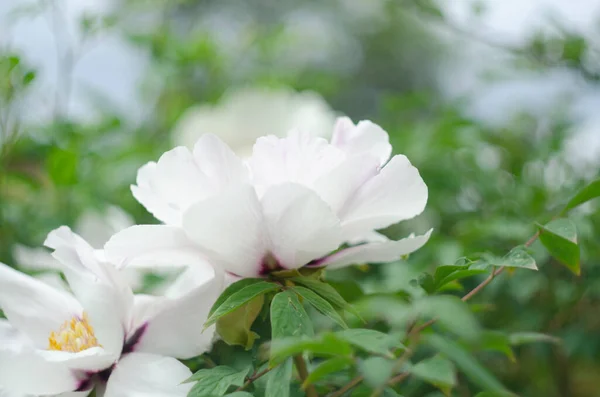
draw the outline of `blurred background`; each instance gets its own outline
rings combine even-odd
[[[422,272],[484,250],[501,256],[535,232],[534,221],[547,222],[575,191],[600,173],[600,2],[592,0],[451,0],[335,0],[331,1],[125,0],[2,0],[0,8],[0,261],[30,272],[52,275],[53,260],[40,247],[48,231],[63,224],[70,225],[98,248],[113,233],[131,224],[156,222],[132,197],[129,190],[139,167],[175,145],[191,145],[204,132],[216,133],[244,157],[258,135],[285,133],[294,124],[327,137],[337,115],[348,115],[355,121],[368,118],[383,126],[390,134],[396,152],[406,154],[418,168],[429,187],[429,206],[422,216],[385,232],[396,237],[435,227],[433,240],[406,263],[341,271],[331,277],[340,282],[359,279],[364,293],[403,290]],[[600,397],[600,210],[593,202],[574,213],[582,249],[582,276],[576,277],[547,257],[540,245],[532,246],[541,271],[504,274],[473,301],[480,304],[478,317],[488,329],[547,332],[563,339],[563,346],[533,345],[517,349],[515,363],[494,352],[478,356],[509,388],[523,396]],[[415,385],[407,396],[434,396]],[[138,280],[137,288],[148,290],[153,278]],[[467,385],[456,395],[471,396]]]

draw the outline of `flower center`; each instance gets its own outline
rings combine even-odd
[[[64,322],[57,332],[52,331],[48,339],[49,341],[49,345],[48,350],[72,352],[75,353],[94,347],[99,347],[98,341],[94,334],[93,328],[90,324],[88,318],[87,313],[84,312],[82,318],[75,316],[70,320]]]

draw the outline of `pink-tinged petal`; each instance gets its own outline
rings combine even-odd
[[[361,121],[355,126],[350,119],[346,117],[342,117],[337,121],[331,141],[332,145],[351,155],[365,154],[368,153],[377,158],[380,165],[385,164],[391,155],[392,149],[387,132],[377,125],[367,120]]]
[[[353,196],[358,189],[367,181],[376,175],[379,169],[379,163],[378,159],[370,155],[361,155],[357,156],[350,156],[329,172],[318,178],[313,185],[315,191],[332,209],[336,213],[342,210],[344,206]]]
[[[261,137],[255,143],[252,156],[249,160],[253,181],[260,195],[271,185],[289,182],[298,183],[310,187],[318,178],[332,170],[344,160],[345,156],[343,152],[329,144],[325,139],[312,136],[308,133],[293,132],[287,138],[278,138],[274,136]]]
[[[287,183],[271,187],[266,192],[261,201],[265,222],[269,235],[271,252],[283,268],[300,268],[312,260],[336,249],[341,244],[341,232],[339,220],[326,203],[311,190],[295,183]]]
[[[191,383],[183,384],[181,383],[191,376],[191,371],[184,365],[173,358],[144,353],[131,353],[126,355],[117,363],[108,380],[104,397],[186,397],[193,384]]]
[[[137,225],[126,229],[114,235],[106,244],[104,248],[104,254],[107,260],[119,267],[129,266],[147,268],[194,266],[203,266],[207,263],[202,259],[202,254],[181,228],[172,226],[158,225]]]
[[[249,173],[247,168],[243,161],[222,141],[215,135],[209,133],[202,135],[194,146],[193,153],[196,162],[204,174],[212,181],[213,193],[219,192],[230,186],[249,182]]]
[[[398,222],[412,218],[421,213],[425,208],[428,196],[428,190],[418,171],[404,155],[396,155],[390,161],[377,175],[366,182],[346,204],[340,214],[345,240],[355,239],[373,230],[381,229]]]
[[[144,327],[143,332],[138,342],[132,349],[136,352],[146,352],[184,359],[197,356],[209,350],[212,345],[214,333],[214,326],[202,332],[203,326],[207,319],[210,309],[224,288],[223,274],[208,273],[197,267],[190,267],[175,281],[165,293],[164,297],[156,298],[158,304],[148,305],[148,299],[141,301],[138,309],[145,313],[136,317],[143,318]],[[161,308],[152,313],[149,309],[153,307]]]
[[[3,346],[0,349],[0,385],[16,393],[30,394],[38,396],[41,395],[53,395],[76,390],[79,385],[79,381],[73,372],[67,367],[59,363],[52,363],[45,360],[30,348],[8,349]]]
[[[21,332],[31,339],[35,345],[41,348],[47,347],[50,333],[59,329],[62,324],[74,316],[83,314],[81,305],[70,295],[64,291],[55,289],[40,281],[17,271],[0,262],[0,307],[11,324]]]
[[[418,236],[412,236],[396,241],[389,240],[384,242],[375,242],[363,244],[345,249],[324,258],[316,262],[314,266],[326,266],[329,268],[339,268],[355,264],[374,263],[385,263],[399,260],[403,256],[415,251],[422,247],[428,240],[433,230],[429,230],[426,234]]]
[[[189,238],[202,249],[211,263],[225,270],[241,276],[253,277],[259,274],[262,262],[266,252],[267,243],[264,233],[261,207],[253,187],[248,185],[242,185],[195,204],[184,214],[183,227]]]

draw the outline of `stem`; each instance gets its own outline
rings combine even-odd
[[[353,379],[347,384],[343,387],[329,396],[327,397],[340,397],[348,391],[355,387],[356,386],[364,380],[364,376],[358,376]]]
[[[247,388],[248,387],[255,381],[272,370],[272,369],[276,368],[276,366],[271,368],[268,367],[261,371],[249,377],[247,381],[241,386],[236,389],[235,391],[241,391]]]
[[[304,359],[301,354],[294,357],[294,362],[301,380],[303,383],[307,379],[308,375],[308,371]],[[306,397],[319,397],[313,384],[307,386],[306,391]]]

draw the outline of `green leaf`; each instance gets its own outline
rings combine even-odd
[[[229,345],[239,345],[248,350],[253,346],[254,341],[260,336],[251,330],[251,327],[254,322],[261,311],[264,301],[264,295],[259,295],[247,303],[227,314],[219,318],[216,323],[216,329],[221,338]]]
[[[338,308],[349,311],[362,321],[363,321],[358,311],[339,294],[335,288],[328,284],[320,281],[305,277],[296,277],[291,280],[296,283],[304,286],[316,293]]]
[[[411,367],[408,370],[412,375],[434,385],[434,386],[446,389],[454,387],[457,383],[456,370],[452,362],[449,360],[440,356],[435,356],[431,358],[423,360]]]
[[[254,397],[251,393],[244,391],[237,391],[226,395],[226,397]]]
[[[290,385],[292,378],[293,362],[291,358],[289,358],[271,371],[268,375],[265,393],[265,397],[289,397],[290,393]]]
[[[23,75],[23,85],[26,86],[30,84],[35,78],[36,77],[36,73],[33,71],[29,71]]]
[[[247,368],[241,371],[225,366],[219,366],[209,369],[202,369],[198,371],[184,383],[198,381],[188,393],[188,397],[210,397],[223,396],[227,391],[230,386],[242,386],[250,368]]]
[[[511,345],[517,346],[526,344],[539,342],[561,344],[561,339],[552,336],[540,333],[530,332],[524,332],[520,333],[514,333],[508,336]]]
[[[470,310],[467,304],[457,297],[446,295],[441,296],[431,296],[425,297],[415,302],[413,308],[415,316],[422,316],[430,318],[436,318],[438,322],[452,332],[459,336],[469,339],[476,339],[479,335],[480,327]]]
[[[452,340],[448,339],[437,334],[423,335],[424,340],[432,347],[452,360],[463,373],[474,383],[478,385],[485,390],[497,393],[504,393],[501,395],[512,395],[488,370],[479,363],[466,351],[458,344]]]
[[[353,364],[353,359],[350,357],[338,356],[340,357],[334,357],[324,361],[314,368],[306,379],[302,385],[303,390],[309,385],[314,383],[322,379],[328,375],[337,372],[341,371],[345,369]]]
[[[284,358],[297,355],[305,352],[309,352],[315,355],[322,356],[351,356],[353,352],[352,348],[348,343],[331,333],[326,333],[316,339],[304,337],[294,337],[281,339],[273,341],[271,345],[271,361],[272,365],[280,361]]]
[[[258,296],[263,295],[269,292],[277,290],[281,288],[278,284],[262,281],[257,283],[253,283],[244,287],[231,295],[211,314],[204,326],[205,328],[216,322],[221,317],[231,312],[252,300]]]
[[[438,277],[438,268],[434,277],[435,283],[435,290],[437,291],[441,289],[448,284],[454,281],[465,278],[488,273],[488,271],[484,269],[464,269],[456,270],[442,277]],[[456,266],[439,266],[442,267],[458,267]]]
[[[73,151],[69,151],[58,148],[54,148],[49,155],[47,159],[47,169],[52,180],[56,185],[63,186],[68,186],[76,184],[78,180],[77,172],[78,166],[78,154]]]
[[[567,204],[564,208],[561,213],[563,215],[567,213],[570,210],[586,202],[596,198],[600,196],[600,179],[596,179],[598,180],[593,181],[578,192]]]
[[[577,234],[575,226],[572,221],[564,218],[552,221],[544,226],[538,225],[540,234],[539,239],[553,257],[563,264],[576,275],[580,275],[580,251],[577,242]]]
[[[486,331],[482,333],[480,344],[482,349],[496,351],[502,353],[508,357],[514,363],[516,360],[514,353],[511,347],[511,343],[508,335],[498,331]]]
[[[250,278],[246,278],[238,281],[232,284],[225,289],[218,298],[213,305],[209,313],[209,316],[213,314],[217,308],[221,306],[230,296],[244,288],[250,285],[265,281],[262,279]]]
[[[405,349],[405,346],[396,338],[384,333],[375,330],[367,329],[348,329],[336,333],[335,335],[349,343],[361,349],[371,353],[393,357],[390,351],[393,348],[400,348]]]
[[[394,361],[381,357],[372,357],[359,362],[358,369],[363,376],[366,383],[370,386],[374,388],[380,387],[386,383],[393,374]]]
[[[305,335],[310,336],[314,335],[313,325],[308,315],[299,300],[297,295],[292,290],[287,290],[275,295],[272,301],[270,316],[271,320],[272,336],[273,339],[294,336],[301,336]]]
[[[529,255],[526,250],[524,246],[519,246],[514,248],[506,255],[499,260],[493,263],[498,266],[511,267],[526,268],[524,269],[538,270],[536,263],[534,258]]]
[[[323,298],[307,288],[298,286],[294,287],[291,289],[301,296],[321,313],[334,321],[344,328],[349,328],[345,322],[339,314],[333,307],[330,303]]]

